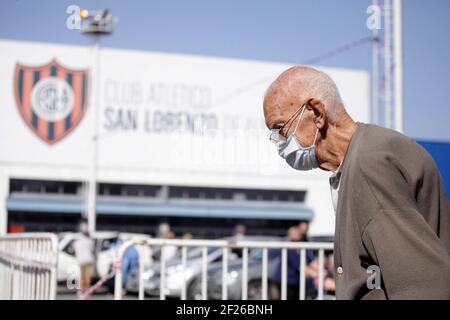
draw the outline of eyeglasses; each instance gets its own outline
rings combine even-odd
[[[305,104],[294,113],[280,128],[274,129],[270,129],[270,134],[269,139],[272,143],[277,144],[281,142],[284,142],[288,139],[279,133],[293,120],[295,120],[296,117],[301,114],[302,115],[304,110],[306,106],[306,104]],[[288,128],[287,132],[289,132],[292,122],[291,124]]]

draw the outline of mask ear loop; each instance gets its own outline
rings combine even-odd
[[[296,125],[294,130],[293,132],[295,136],[296,134],[296,132],[300,122],[303,116],[305,109],[306,109],[306,105],[303,105],[302,108],[302,110]]]
[[[312,146],[314,146],[316,142],[317,137],[319,132],[319,129],[317,128],[315,136],[314,141]]]
[[[303,116],[304,112],[306,108],[306,104],[301,108],[303,108],[299,117],[299,119],[293,133],[295,134],[293,135],[295,135],[300,122]],[[313,144],[312,143],[311,147],[315,145],[316,141],[319,131],[319,129],[317,128],[314,139]]]

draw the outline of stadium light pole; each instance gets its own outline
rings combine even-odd
[[[383,7],[384,31],[379,33],[373,29],[373,59],[372,73],[373,78],[372,85],[373,101],[372,108],[383,112],[383,117],[373,109],[374,119],[378,119],[380,125],[402,132],[404,131],[403,108],[403,50],[402,46],[403,42],[402,29],[402,0],[383,0]],[[373,4],[377,6],[382,3],[380,0],[373,0]],[[384,124],[380,119],[384,117]],[[376,35],[382,35],[381,38]]]
[[[100,40],[102,36],[111,35],[116,18],[111,15],[109,10],[105,10],[89,11],[84,9],[79,12],[83,22],[81,26],[81,32],[86,35],[94,39],[93,49],[94,63],[93,81],[94,87],[93,112],[91,144],[91,159],[87,189],[87,198],[84,215],[88,222],[88,230],[90,234],[94,233],[96,229],[97,188],[98,147],[98,124],[101,105],[100,106],[101,81]]]
[[[385,125],[388,128],[392,128],[392,79],[391,75],[392,67],[392,40],[391,27],[392,17],[391,0],[384,0],[384,26],[385,30],[384,37],[384,98]]]
[[[378,91],[379,85],[379,31],[377,27],[372,28],[372,89],[371,122],[374,124],[378,124],[379,108],[378,101],[379,103],[379,89]],[[373,0],[373,6],[379,7],[378,0]]]
[[[396,130],[403,133],[403,47],[402,24],[402,0],[394,0],[394,18],[393,22],[394,26],[394,45],[395,67],[394,73],[395,81],[395,105],[396,109],[395,126]]]

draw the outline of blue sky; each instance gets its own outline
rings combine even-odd
[[[119,18],[114,35],[103,41],[103,46],[130,49],[207,55],[292,63],[299,63],[318,56],[344,44],[371,35],[366,26],[366,8],[371,4],[371,0],[292,0],[231,0],[223,1],[207,0],[177,1],[173,0],[135,1],[100,1],[0,0],[0,38],[85,45],[89,42],[75,30],[66,29],[66,7],[72,4],[90,8],[109,8]],[[417,138],[450,141],[450,82],[447,78],[450,74],[450,0],[405,0],[404,5],[404,118],[406,134]],[[325,66],[371,70],[371,47],[369,43],[322,61],[320,65]]]

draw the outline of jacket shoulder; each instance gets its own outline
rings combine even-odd
[[[403,134],[393,130],[369,124],[368,126],[367,124],[362,137],[362,149],[370,154],[382,151],[395,151],[399,147],[409,146],[410,147],[415,147],[416,142],[415,144],[414,140],[408,137]]]
[[[364,168],[368,164],[376,162],[388,164],[406,164],[413,165],[417,167],[424,167],[430,164],[434,166],[434,161],[425,149],[414,141],[415,140],[403,134],[393,130],[373,125],[366,125],[365,129],[361,137],[360,146],[355,157],[360,167]]]

